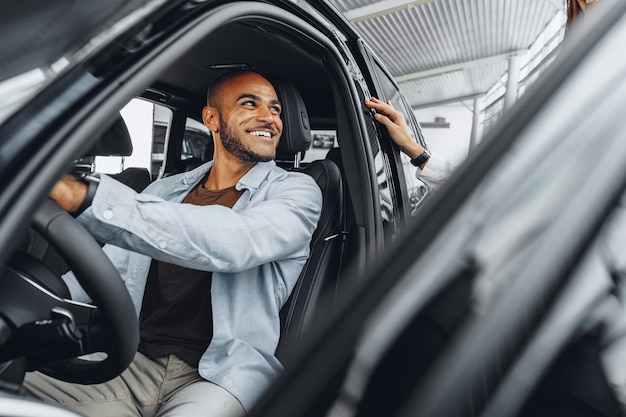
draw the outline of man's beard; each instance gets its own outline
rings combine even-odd
[[[220,119],[220,138],[223,145],[226,150],[243,162],[265,162],[274,159],[274,155],[269,156],[257,154],[252,150],[245,147],[232,129],[226,126],[224,122]]]

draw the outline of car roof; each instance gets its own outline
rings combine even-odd
[[[30,0],[21,2],[4,2],[0,19],[0,49],[3,54],[3,62],[0,68],[0,81],[4,80],[32,69],[49,67],[61,58],[70,56],[83,46],[94,36],[120,20],[144,3],[139,0],[112,0],[104,2],[82,2]],[[61,20],[66,24],[58,24]]]
[[[224,72],[238,68],[251,69],[267,75],[276,75],[293,81],[310,109],[309,117],[313,119],[321,119],[333,117],[334,113],[332,94],[324,66],[324,58],[310,45],[295,45],[296,39],[278,27],[272,27],[265,24],[254,25],[247,22],[239,23],[235,22],[219,28],[208,38],[201,41],[169,68],[162,72],[151,88],[151,92],[163,91],[167,93],[167,99],[174,103],[182,101],[194,108],[201,109],[206,101],[206,91],[212,79]],[[289,50],[289,58],[285,59],[285,50]],[[168,101],[160,100],[167,105]],[[318,105],[324,102],[328,105]]]
[[[113,0],[109,2],[51,2],[33,0],[6,4],[0,17],[0,49],[3,53],[3,62],[0,68],[0,90],[3,94],[4,105],[0,113],[0,118],[28,98],[30,94],[90,55],[105,47],[122,59],[123,54],[134,53],[165,34],[159,31],[203,12],[195,2],[154,0],[146,2],[139,0]],[[212,79],[223,71],[240,66],[266,73],[307,80],[297,86],[307,101],[314,100],[331,103],[327,80],[324,80],[323,58],[315,54],[307,55],[306,50],[312,51],[311,45],[294,44],[294,37],[285,35],[278,26],[233,21],[221,28],[211,36],[211,40],[199,41],[191,53],[186,54],[154,83],[152,90],[157,101],[162,101],[164,97],[172,98],[172,105],[197,107],[204,102],[204,92]],[[357,36],[341,14],[328,1],[301,2],[297,5],[287,0],[264,2],[289,10],[282,15],[287,22],[297,16],[317,25],[329,26],[331,21],[343,32],[343,36]],[[209,0],[202,4],[208,11],[221,1]],[[107,65],[106,60],[91,64],[99,68]],[[247,2],[235,2],[235,6],[245,8]],[[321,118],[332,114],[332,106],[327,111]],[[161,90],[167,90],[167,95],[157,96]],[[290,50],[289,58],[285,59],[285,50]],[[73,24],[58,24],[59,20]]]

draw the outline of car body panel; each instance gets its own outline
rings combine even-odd
[[[393,102],[407,113],[407,121],[415,140],[426,146],[425,137],[393,78],[351,26],[328,1],[205,1],[137,2],[116,11],[122,20],[107,31],[92,25],[56,31],[51,38],[60,48],[22,56],[18,48],[9,49],[18,59],[0,70],[2,81],[37,67],[51,66],[68,50],[69,61],[39,84],[35,83],[0,119],[0,263],[4,263],[19,244],[35,210],[57,178],[71,170],[73,162],[92,146],[104,125],[132,99],[146,100],[171,112],[171,119],[152,129],[163,139],[161,177],[180,171],[184,161],[184,135],[187,118],[199,121],[207,86],[225,68],[248,67],[291,80],[304,97],[313,129],[334,132],[333,144],[339,145],[350,208],[345,215],[345,264],[337,288],[317,318],[300,353],[252,411],[250,416],[395,415],[451,415],[461,409],[461,414],[514,415],[522,409],[549,366],[590,323],[609,323],[595,317],[612,282],[595,248],[602,245],[600,231],[626,186],[624,131],[620,109],[624,108],[625,57],[619,53],[623,40],[625,4],[617,2],[569,38],[558,61],[497,125],[474,155],[435,193],[414,179],[414,170],[362,102],[372,96]],[[446,338],[424,338],[424,319],[445,315]],[[503,368],[520,369],[539,354],[543,363],[521,389],[520,379]],[[65,9],[59,4],[40,11],[49,18]],[[604,74],[590,89],[577,88],[598,73]],[[10,332],[10,326],[2,320],[3,336]],[[587,275],[599,276],[599,282],[588,283]],[[15,4],[12,16],[25,12]],[[29,27],[31,38],[39,32]]]

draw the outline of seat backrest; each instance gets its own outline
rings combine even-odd
[[[102,133],[91,149],[80,159],[74,162],[74,173],[78,174],[91,172],[94,167],[94,160],[96,156],[130,156],[133,151],[132,141],[126,125],[122,118],[119,114]],[[67,272],[69,268],[66,262],[49,242],[33,229],[29,229],[27,252],[41,260],[59,275]],[[111,176],[139,192],[151,182],[149,171],[144,168],[131,167]]]
[[[294,85],[286,80],[271,76],[270,80],[273,84],[275,88],[282,105],[283,132],[277,148],[276,156],[276,160],[279,165],[289,168],[298,168],[300,164],[300,160],[303,153],[310,148],[312,141],[312,136],[309,118],[305,103],[302,97]]]
[[[133,147],[131,137],[126,125],[122,117],[119,114],[109,127],[104,131],[95,144],[81,161],[92,160],[97,156],[119,156],[124,157],[132,155],[133,151]],[[109,175],[112,177],[134,189],[140,193],[151,181],[151,177],[147,168],[130,167],[117,174]]]
[[[276,354],[283,362],[287,361],[305,337],[322,298],[328,293],[335,290],[341,257],[342,225],[341,218],[343,202],[343,186],[339,169],[332,161],[326,160],[314,161],[303,168],[299,167],[299,156],[310,147],[312,136],[306,106],[301,96],[293,84],[283,79],[270,78],[283,105],[282,119],[284,124],[283,133],[277,149],[277,161],[284,167],[291,163],[290,169],[306,173],[314,178],[320,188],[323,198],[323,205],[319,221],[310,243],[310,255],[290,296],[281,310],[281,338]]]

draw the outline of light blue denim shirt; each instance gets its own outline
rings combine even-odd
[[[280,335],[279,312],[294,286],[309,253],[309,243],[320,214],[322,202],[321,192],[314,180],[306,174],[289,172],[277,167],[274,161],[256,164],[235,186],[244,192],[232,209],[221,206],[198,206],[180,203],[211,167],[211,162],[191,171],[154,182],[141,194],[104,175],[90,207],[78,219],[97,240],[106,243],[104,250],[116,266],[125,282],[138,313],[140,309],[151,258],[213,273],[211,294],[214,327],[212,341],[201,358],[198,368],[202,377],[221,386],[233,394],[248,411],[282,367],[274,355]],[[89,301],[72,275],[68,273],[67,282],[74,299]]]

